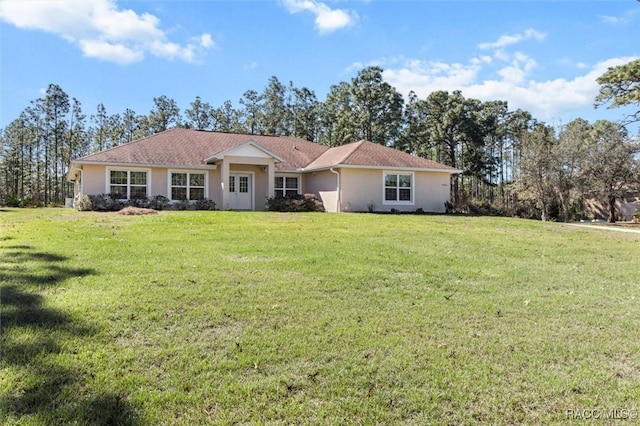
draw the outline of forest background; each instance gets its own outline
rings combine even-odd
[[[262,91],[246,90],[236,105],[230,99],[216,107],[197,96],[184,110],[174,100],[164,95],[153,98],[153,108],[145,115],[128,108],[121,112],[111,113],[100,103],[92,114],[85,114],[80,100],[68,94],[57,84],[50,84],[44,96],[34,100],[8,125],[0,131],[0,204],[12,206],[60,205],[73,194],[71,185],[66,179],[71,160],[95,152],[114,147],[176,127],[210,131],[297,137],[328,146],[336,146],[364,139],[449,165],[462,170],[462,174],[452,176],[451,210],[458,212],[495,214],[567,221],[603,215],[611,222],[618,219],[618,202],[635,197],[640,186],[639,145],[638,135],[629,135],[628,125],[640,121],[640,110],[630,116],[621,116],[619,121],[599,120],[591,123],[581,117],[561,126],[551,126],[520,109],[510,110],[506,100],[484,101],[464,97],[460,91],[434,91],[424,99],[411,92],[406,99],[392,86],[384,81],[382,67],[368,66],[351,79],[331,86],[324,101],[320,101],[313,90],[281,82],[276,76],[270,77]],[[640,105],[640,59],[610,69],[598,79],[600,91],[593,105],[611,107]]]

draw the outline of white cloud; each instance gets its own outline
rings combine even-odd
[[[521,84],[524,82],[526,77],[537,65],[536,61],[531,58],[527,55],[521,52],[515,52],[513,55],[513,59],[511,59],[510,64],[497,71],[497,74],[502,77],[504,81],[507,81],[513,84]],[[506,58],[509,57],[502,55]]]
[[[399,66],[388,68],[383,72],[384,79],[405,96],[412,90],[421,98],[426,98],[430,93],[440,90],[451,91],[460,90],[465,97],[479,99],[483,101],[498,100],[506,100],[511,110],[520,109],[528,111],[535,117],[542,120],[550,120],[573,111],[591,107],[599,89],[596,79],[605,72],[608,68],[630,62],[634,57],[611,58],[584,69],[582,74],[570,79],[564,78],[535,80],[530,75],[536,67],[536,61],[521,52],[509,55],[510,62],[501,64],[495,73],[495,78],[482,78],[490,72],[487,68],[496,66],[495,61],[472,58],[468,64],[435,62],[407,59]]]
[[[10,23],[19,28],[41,30],[56,33],[68,39],[76,39],[87,35],[90,31],[90,24],[86,17],[95,6],[89,2],[69,2],[61,1],[39,2],[31,2],[15,0],[0,1],[0,19]]]
[[[345,72],[349,74],[353,73],[361,69],[365,68],[365,64],[361,62],[354,62],[345,69]]]
[[[420,97],[425,97],[432,92],[439,90],[447,90],[451,91],[460,89],[472,85],[477,80],[478,74],[482,66],[478,63],[463,64],[457,63],[450,64],[442,62],[429,62],[418,60],[407,60],[404,65],[399,68],[390,68],[383,71],[384,79],[398,90],[405,95],[412,91],[416,92]]]
[[[601,17],[604,23],[611,24],[616,25],[614,24],[624,23],[625,21],[623,18],[614,16],[603,16]]]
[[[215,46],[215,42],[213,40],[211,35],[207,33],[200,35],[200,43],[202,47],[207,48],[211,48]]]
[[[214,44],[210,34],[204,34],[196,38],[196,43],[179,44],[168,40],[166,32],[160,28],[160,20],[155,16],[148,13],[139,14],[129,9],[119,9],[115,0],[70,1],[58,0],[39,1],[3,0],[0,4],[0,19],[24,29],[46,31],[57,35],[78,46],[85,56],[125,65],[142,60],[147,53],[165,59],[178,59],[189,62],[195,62],[205,49],[213,48]]]
[[[178,58],[188,62],[192,62],[194,58],[193,45],[189,44],[185,46],[182,46],[172,42],[152,41],[149,46],[149,51],[155,56],[165,58],[171,60]]]
[[[503,35],[499,37],[497,41],[493,42],[488,42],[479,44],[478,47],[483,50],[488,49],[500,49],[510,45],[516,44],[526,40],[534,39],[538,41],[543,41],[546,37],[546,33],[541,32],[530,28],[531,29],[527,29],[521,33],[509,35]]]
[[[105,42],[90,40],[80,40],[78,43],[83,53],[86,57],[95,58],[124,65],[142,60],[144,56],[144,52],[140,50],[129,48],[121,44],[114,44]]]
[[[633,9],[629,9],[627,12],[620,16],[601,16],[602,21],[608,24],[615,25],[619,25],[628,24],[634,21],[639,14],[640,16],[640,9],[636,8]]]
[[[329,33],[348,26],[354,25],[357,19],[357,15],[355,12],[342,9],[332,9],[324,3],[314,0],[282,0],[282,3],[290,13],[309,12],[315,15],[315,25],[318,31],[322,34]]]
[[[405,61],[404,57],[400,56],[396,58],[383,58],[375,60],[370,61],[366,63],[361,62],[357,61],[348,66],[344,71],[345,74],[351,74],[356,73],[362,69],[366,67],[371,67],[375,66],[382,67],[385,65],[401,63],[404,63]]]
[[[476,65],[489,64],[493,62],[493,60],[491,56],[483,55],[483,56],[472,58],[470,62]]]
[[[582,63],[572,64],[573,70],[579,73],[574,78],[536,79],[537,61],[522,51],[508,51],[507,47],[527,39],[544,40],[545,34],[531,29],[515,35],[500,37],[496,42],[483,44],[483,49],[494,49],[491,56],[483,55],[470,58],[467,63],[452,63],[403,58],[394,58],[395,63],[384,59],[375,61],[385,69],[383,75],[386,81],[406,96],[411,90],[421,98],[426,98],[430,93],[440,90],[451,91],[460,90],[465,97],[479,99],[483,101],[498,100],[506,100],[512,110],[519,108],[531,112],[534,117],[543,120],[550,120],[580,109],[591,108],[599,89],[596,79],[610,67],[626,63],[634,59],[630,57],[613,58],[591,65]],[[353,63],[353,67],[362,63]]]
[[[243,70],[246,71],[250,71],[257,68],[258,64],[254,61],[243,65]]]

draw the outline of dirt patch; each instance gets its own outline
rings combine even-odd
[[[158,211],[151,209],[146,208],[130,207],[125,207],[125,208],[119,211],[118,214],[123,215],[143,215],[158,214]]]

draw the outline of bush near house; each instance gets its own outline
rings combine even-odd
[[[313,194],[296,194],[298,195],[276,196],[267,199],[267,211],[290,212],[324,212],[325,210],[321,201]]]
[[[157,210],[215,210],[215,202],[209,199],[205,199],[192,201],[184,201],[172,202],[166,197],[159,195],[145,199],[137,199],[125,200],[116,198],[110,194],[90,195],[80,193],[74,198],[73,207],[79,211],[93,211],[110,212],[119,211],[127,207],[133,207]]]

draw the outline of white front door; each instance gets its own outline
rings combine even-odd
[[[229,208],[235,210],[253,210],[252,199],[253,199],[252,188],[251,174],[242,174],[238,173],[236,174],[230,174],[229,179]]]

